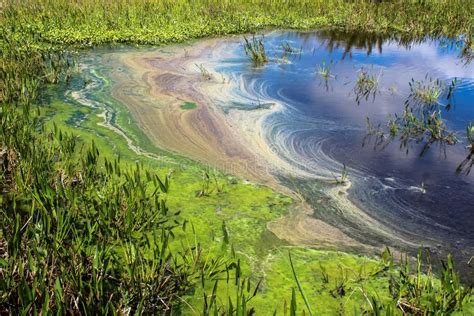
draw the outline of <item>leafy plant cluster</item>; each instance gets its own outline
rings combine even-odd
[[[268,62],[268,59],[265,50],[263,36],[262,38],[258,38],[254,36],[253,35],[252,39],[248,39],[247,37],[244,37],[244,49],[246,54],[253,63],[254,66],[261,66],[267,62]]]

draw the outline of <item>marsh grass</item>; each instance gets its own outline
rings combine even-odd
[[[367,101],[371,96],[374,101],[379,88],[379,82],[381,74],[381,70],[378,75],[372,74],[367,70],[365,68],[361,68],[358,72],[359,72],[354,89],[353,90],[356,96],[356,101],[358,106],[362,100]]]
[[[446,146],[454,145],[458,142],[458,138],[454,132],[450,131],[442,117],[443,110],[447,111],[453,108],[454,102],[454,93],[458,82],[456,78],[448,84],[438,79],[433,79],[426,75],[425,80],[417,81],[413,79],[409,82],[410,92],[405,102],[405,107],[403,113],[399,115],[390,116],[384,128],[379,124],[375,127],[367,117],[367,128],[368,132],[363,144],[372,137],[375,139],[374,148],[385,148],[395,137],[399,136],[400,144],[400,148],[405,150],[408,155],[411,143],[419,144],[423,144],[419,155],[422,156],[435,144],[439,145],[441,151],[446,155]],[[464,160],[458,167],[458,172],[463,169],[466,164]]]
[[[402,116],[397,118],[399,126],[396,131],[400,130],[400,135],[401,147],[406,148],[407,152],[409,148],[408,143],[413,139],[418,143],[422,143],[424,144],[420,153],[420,156],[424,155],[427,151],[434,143],[439,143],[445,153],[445,145],[453,145],[457,143],[457,139],[454,133],[448,130],[446,125],[441,117],[441,111],[437,110],[430,113],[423,113],[419,116],[412,111],[414,110],[407,106]]]
[[[408,256],[401,257],[399,267],[390,273],[389,283],[396,301],[396,307],[404,313],[415,314],[430,314],[435,313],[447,315],[460,310],[470,301],[472,293],[472,287],[462,287],[459,276],[455,270],[453,261],[451,255],[448,255],[447,260],[442,262],[442,270],[440,274],[440,281],[433,278],[433,271],[430,258],[429,253],[424,257],[421,248],[417,254],[415,271],[412,273],[412,265],[409,263]],[[387,262],[389,266],[393,266],[393,257],[390,256]]]
[[[251,61],[255,67],[261,66],[268,62],[268,60],[265,49],[264,42],[264,36],[258,37],[257,38],[254,34],[251,39],[244,37],[244,49],[246,54]]]
[[[216,192],[216,194],[220,194],[224,192],[225,190],[225,185],[224,183],[219,181],[218,176],[216,171],[211,171],[211,169],[208,169],[202,172],[202,178],[201,187],[196,193],[196,197],[204,197],[209,196],[213,193]]]
[[[449,85],[438,79],[433,79],[426,75],[424,80],[420,81],[415,81],[413,78],[409,83],[410,93],[405,103],[410,105],[423,111],[430,110],[438,110],[442,108],[449,110],[452,108],[453,104],[454,91],[455,91],[458,79],[454,78]],[[441,98],[445,98],[446,102],[442,104]]]
[[[289,54],[301,54],[302,50],[302,48],[296,48],[292,47],[290,43],[288,41],[284,41],[281,45],[283,52]]]
[[[388,133],[381,123],[375,125],[371,122],[369,117],[367,117],[366,120],[367,133],[363,140],[362,146],[365,146],[373,140],[374,147],[373,145],[374,150],[381,150],[388,146],[393,139],[398,133],[398,125],[395,120],[393,120],[390,116],[387,124],[389,129]]]
[[[327,81],[331,79],[335,79],[336,77],[333,73],[332,71],[333,61],[326,63],[326,61],[324,61],[319,65],[317,67],[317,74],[319,74],[321,78]]]
[[[324,61],[319,65],[317,66],[316,71],[316,72],[322,80],[323,81],[319,84],[323,83],[327,91],[328,91],[333,88],[330,84],[330,80],[335,79],[336,79],[336,75],[334,74],[333,73],[332,69],[333,65],[333,61],[331,59],[331,62],[327,63]]]
[[[339,185],[343,185],[347,183],[349,181],[348,174],[348,169],[345,163],[344,163],[341,171],[340,176],[333,176],[334,178],[335,183]]]

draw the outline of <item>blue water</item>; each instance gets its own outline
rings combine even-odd
[[[238,57],[221,61],[220,71],[244,79],[246,94],[256,101],[248,103],[248,109],[254,109],[256,102],[272,101],[283,105],[283,110],[272,114],[265,120],[266,140],[274,152],[297,169],[319,176],[339,175],[343,163],[348,166],[352,186],[349,192],[350,200],[391,232],[391,237],[378,233],[376,228],[345,213],[343,209],[317,207],[321,192],[314,188],[309,179],[292,180],[290,185],[302,192],[315,207],[315,216],[333,224],[355,238],[374,245],[393,245],[408,249],[412,246],[393,237],[398,236],[413,243],[428,245],[433,252],[457,252],[460,263],[472,256],[474,246],[474,171],[469,175],[455,173],[456,167],[467,156],[465,130],[468,123],[474,121],[474,66],[467,64],[459,58],[460,48],[446,41],[428,39],[409,44],[390,39],[372,39],[368,46],[366,40],[355,41],[349,36],[333,36],[319,32],[303,33],[268,33],[263,40],[271,62],[257,69],[250,64],[241,45],[230,46]],[[450,130],[455,131],[459,141],[458,145],[442,147],[434,144],[425,155],[420,157],[421,145],[413,142],[406,148],[401,148],[397,137],[384,148],[374,147],[374,141],[367,141],[366,117],[374,124],[387,122],[387,115],[402,114],[405,101],[410,93],[409,81],[413,79],[422,81],[428,78],[439,79],[448,84],[456,77],[458,81],[454,94],[453,108],[443,111],[442,116]],[[379,77],[378,93],[357,104],[354,87],[361,68]],[[290,55],[287,62],[279,62],[274,56],[281,57],[283,53],[281,46],[285,41],[302,51]],[[317,67],[324,62],[331,65],[332,77],[327,81],[317,74]],[[289,179],[290,175],[281,175],[282,182]],[[447,103],[443,95],[439,102]],[[233,107],[231,102],[223,108]]]

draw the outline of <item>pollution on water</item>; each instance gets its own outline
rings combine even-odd
[[[110,126],[120,131],[120,124],[113,120],[116,103],[120,103],[140,125],[150,142],[162,148],[200,161],[229,173],[268,185],[278,191],[300,197],[298,211],[269,224],[269,229],[282,239],[318,247],[330,245],[343,250],[349,249],[373,253],[388,245],[412,252],[422,245],[430,250],[434,256],[442,256],[455,249],[459,261],[469,260],[474,246],[473,234],[474,180],[467,170],[456,170],[467,155],[466,127],[474,116],[474,67],[460,59],[461,48],[455,40],[425,38],[415,41],[336,32],[317,31],[313,32],[269,32],[251,40],[263,41],[268,60],[262,65],[251,64],[244,48],[241,36],[197,41],[190,45],[179,45],[157,49],[112,48],[83,53],[81,66],[92,82],[84,87],[74,87],[66,92],[67,98],[85,105],[101,107],[108,113]],[[407,105],[420,111],[429,106],[429,114],[439,110],[448,133],[454,133],[457,142],[431,141],[424,135],[414,135],[409,139],[401,135],[391,135],[387,124],[402,117]],[[434,104],[424,103],[423,95],[434,93]]]

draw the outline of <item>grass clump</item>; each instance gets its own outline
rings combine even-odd
[[[448,129],[442,117],[442,110],[449,110],[452,106],[457,80],[453,79],[450,85],[446,85],[443,81],[430,79],[426,76],[424,81],[416,81],[413,79],[409,82],[410,92],[405,102],[405,109],[401,115],[390,116],[384,129],[380,125],[374,126],[367,117],[368,137],[375,136],[375,147],[385,148],[395,137],[399,136],[400,146],[408,152],[412,142],[423,145],[420,152],[420,156],[424,155],[436,142],[446,155],[446,145],[455,145],[458,141],[456,134]],[[457,171],[464,169],[465,164],[463,161]],[[441,98],[446,99],[446,104],[442,104]],[[468,143],[470,134],[468,132]]]
[[[413,139],[424,144],[420,154],[420,156],[426,153],[427,150],[436,142],[442,146],[449,145],[453,145],[457,143],[457,139],[454,133],[449,131],[441,117],[441,111],[434,111],[431,113],[423,113],[419,116],[415,114],[411,108],[406,107],[401,117],[397,118],[399,126],[398,128],[392,127],[391,132],[393,137],[399,130],[401,134],[400,138],[402,146],[408,150],[408,143]],[[397,124],[396,122],[392,122],[391,125]]]
[[[265,51],[264,42],[264,37],[257,38],[253,35],[251,40],[244,36],[244,49],[246,54],[249,58],[255,67],[261,66],[268,62],[268,59]]]
[[[429,256],[424,257],[420,248],[414,264],[409,261],[408,256],[401,256],[399,264],[394,265],[393,256],[387,248],[382,255],[382,263],[374,273],[386,278],[388,285],[386,289],[387,293],[380,292],[371,292],[362,286],[354,286],[353,276],[343,270],[335,277],[334,287],[323,286],[334,298],[340,300],[347,296],[361,295],[361,304],[354,310],[347,310],[345,304],[341,303],[338,313],[343,315],[347,312],[365,315],[448,315],[458,312],[469,314],[472,310],[472,287],[465,287],[461,285],[459,276],[455,270],[451,256],[448,256],[446,261],[442,263],[441,275],[440,279],[434,277]],[[311,314],[324,312],[322,304],[312,305],[308,302],[312,299],[305,293],[299,280],[290,255],[290,264],[294,278],[305,306],[302,311]],[[293,288],[291,298],[290,315],[297,315],[298,305]],[[325,268],[321,266],[321,271],[326,285],[330,282]],[[358,275],[363,278],[362,274]]]
[[[354,92],[356,96],[356,101],[358,106],[363,99],[367,101],[370,96],[372,96],[372,99],[375,100],[376,93],[378,92],[379,81],[381,73],[377,75],[369,73],[367,69],[361,68],[358,75],[354,89]]]
[[[326,81],[330,80],[331,78],[335,78],[335,75],[333,75],[332,68],[332,60],[330,63],[326,63],[326,61],[324,61],[319,65],[317,67],[317,74],[318,74]]]
[[[426,109],[435,109],[444,108],[448,110],[452,107],[451,101],[452,101],[454,91],[457,84],[457,78],[453,79],[450,85],[446,85],[445,82],[438,79],[434,80],[426,75],[424,81],[415,81],[413,78],[409,83],[410,89],[410,93],[405,103],[419,108]],[[440,102],[440,97],[444,97],[449,102],[445,104]]]
[[[207,81],[212,80],[213,78],[213,76],[211,72],[202,64],[196,64],[196,66],[198,69],[200,73],[202,78]]]

